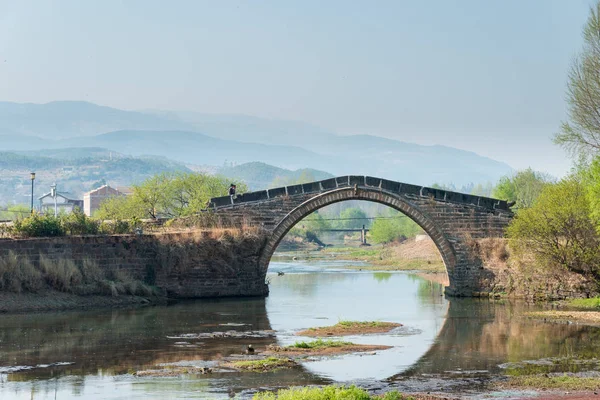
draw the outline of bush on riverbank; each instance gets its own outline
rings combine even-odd
[[[143,296],[152,296],[156,294],[154,289],[142,282],[133,279],[124,271],[117,269],[101,269],[94,260],[86,259],[79,263],[66,259],[51,259],[41,255],[37,265],[24,257],[20,257],[11,250],[8,255],[0,258],[0,291],[13,292],[17,293],[26,292],[36,293],[45,289],[81,295],[104,295],[115,296],[125,294]]]
[[[69,214],[61,214],[55,217],[54,215],[43,215],[35,213],[23,219],[18,219],[11,225],[3,225],[2,232],[3,236],[22,238],[43,237],[58,237],[68,235],[86,235],[109,234],[117,234],[132,233],[134,228],[141,223],[135,220],[127,221],[101,221],[87,217],[81,210],[76,210]]]
[[[576,273],[596,279],[600,279],[600,238],[590,217],[590,205],[581,181],[574,177],[569,177],[555,184],[546,185],[531,208],[520,210],[508,228],[507,233],[510,240],[510,246],[514,254],[515,261],[524,260],[530,261],[530,255],[537,268],[563,268]]]
[[[348,387],[336,386],[327,386],[322,388],[302,388],[282,389],[275,393],[268,392],[255,394],[252,400],[350,400],[348,399],[357,400],[414,400],[417,398],[410,396],[405,396],[396,391],[389,392],[381,396],[377,395],[370,395],[366,390],[353,386]]]

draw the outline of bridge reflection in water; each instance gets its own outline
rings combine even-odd
[[[114,376],[122,375],[119,381],[137,385],[137,395],[172,389],[173,379],[135,378],[127,373],[165,363],[189,360],[213,360],[232,354],[239,354],[249,339],[221,338],[186,339],[184,335],[231,330],[241,331],[278,329],[278,341],[297,340],[291,335],[297,327],[306,327],[306,320],[296,327],[288,320],[303,317],[292,312],[295,304],[338,282],[351,286],[362,276],[370,279],[376,287],[383,288],[394,281],[396,274],[377,273],[343,277],[332,274],[320,288],[310,283],[311,274],[299,275],[314,291],[304,291],[299,284],[289,298],[279,298],[279,303],[275,309],[265,303],[277,301],[273,295],[270,299],[238,299],[182,303],[174,306],[129,310],[18,315],[4,315],[0,320],[0,397],[7,393],[24,393],[53,390],[56,383],[66,397],[87,397],[86,385],[98,390],[107,386],[114,392]],[[365,378],[371,376],[371,361],[387,362],[390,368],[384,368],[385,375],[373,377],[394,382],[404,381],[412,377],[443,376],[454,377],[452,372],[473,370],[499,372],[498,365],[505,362],[548,357],[577,355],[593,357],[600,349],[600,329],[575,325],[558,325],[526,319],[521,315],[533,307],[518,303],[497,303],[485,300],[461,299],[444,300],[440,295],[439,286],[419,281],[416,291],[421,305],[447,306],[447,313],[440,315],[440,323],[430,341],[410,342],[417,336],[407,335],[399,349],[381,353],[383,357],[365,355],[357,364],[363,368],[355,376]],[[327,364],[306,363],[305,367],[265,374],[242,374],[234,373],[193,376],[182,381],[178,391],[222,391],[231,388],[236,391],[259,387],[333,383],[320,373],[330,375]],[[7,367],[31,366],[69,361],[71,365],[40,368],[11,373]],[[263,348],[277,340],[273,337],[251,339],[255,348]],[[338,359],[340,366],[354,357]],[[406,320],[406,326],[418,326],[417,322]],[[363,343],[372,343],[372,339],[365,337]],[[387,294],[381,290],[384,302]]]

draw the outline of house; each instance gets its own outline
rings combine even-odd
[[[105,185],[84,194],[83,201],[83,207],[84,213],[88,216],[92,216],[94,212],[98,209],[101,203],[107,199],[114,197],[120,196],[124,196],[127,194],[119,190],[111,187],[107,185]]]
[[[54,214],[56,209],[57,214],[64,213],[71,213],[75,208],[83,209],[83,200],[74,199],[68,192],[56,192],[55,198],[52,191],[51,191],[38,198],[39,202],[39,211],[44,214]]]

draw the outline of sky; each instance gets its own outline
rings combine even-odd
[[[594,0],[384,0],[372,1],[328,0],[185,1],[123,0],[0,0],[0,101],[43,103],[56,100],[83,100],[127,110],[158,109],[223,114],[243,114],[269,118],[297,120],[320,126],[339,134],[370,134],[421,144],[441,144],[468,150],[505,162],[518,169],[530,167],[560,176],[568,172],[572,161],[551,139],[567,116],[565,94],[568,70],[582,46],[582,29]]]

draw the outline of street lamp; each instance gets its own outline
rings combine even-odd
[[[34,188],[35,172],[31,172],[30,174],[31,184],[31,214],[33,214],[34,208]]]

